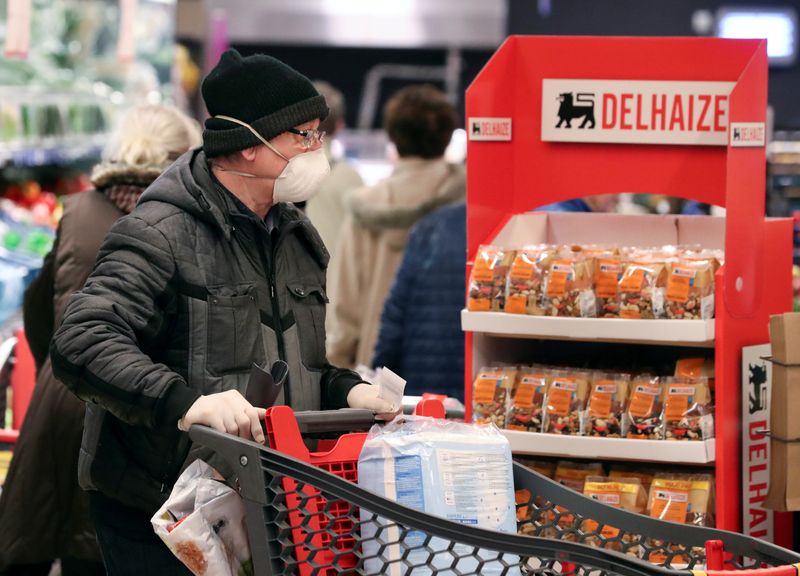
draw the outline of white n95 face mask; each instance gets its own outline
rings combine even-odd
[[[298,203],[309,200],[318,190],[320,185],[330,172],[330,166],[322,147],[314,151],[301,153],[289,159],[279,151],[256,131],[253,127],[246,123],[231,117],[219,115],[214,117],[225,120],[247,127],[261,142],[276,154],[288,162],[275,181],[273,192],[273,203],[286,202]],[[230,172],[241,176],[253,178],[265,178],[259,176],[238,171],[228,170]]]

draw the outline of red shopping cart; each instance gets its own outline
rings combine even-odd
[[[215,450],[236,468],[247,515],[247,523],[256,575],[290,574],[313,575],[350,574],[485,574],[489,569],[498,574],[669,576],[723,576],[722,569],[745,571],[746,576],[798,576],[800,555],[762,541],[734,533],[666,522],[613,508],[571,490],[520,465],[514,464],[514,488],[531,496],[517,503],[518,534],[502,533],[452,522],[403,506],[356,486],[357,458],[366,435],[358,432],[374,424],[372,413],[356,410],[294,413],[287,407],[276,407],[268,410],[267,425],[271,448],[195,425],[190,432],[192,439]],[[309,451],[302,439],[345,432],[331,451]],[[610,537],[606,527],[615,528]]]

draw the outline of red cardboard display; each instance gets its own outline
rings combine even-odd
[[[636,192],[669,195],[727,207],[724,223],[712,219],[687,222],[684,234],[702,237],[723,233],[727,261],[718,274],[715,353],[717,372],[716,441],[717,525],[730,530],[741,530],[740,427],[741,347],[768,342],[768,317],[791,309],[791,267],[792,227],[790,219],[765,219],[765,147],[757,141],[762,137],[767,105],[767,64],[766,41],[705,38],[563,37],[516,37],[507,38],[466,92],[466,113],[469,133],[471,119],[484,119],[468,143],[468,275],[479,244],[492,242],[513,216],[561,200],[607,193]],[[542,141],[543,80],[576,79],[607,81],[732,82],[728,100],[726,145],[676,145]],[[493,118],[510,119],[506,139],[480,139],[481,126],[491,126]],[[465,397],[468,410],[471,405],[473,333],[466,333]],[[591,130],[590,123],[580,128],[585,116],[572,119],[571,130]],[[635,126],[636,112],[631,112],[629,123]],[[787,526],[777,534],[791,534]]]

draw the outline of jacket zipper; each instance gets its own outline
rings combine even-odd
[[[269,239],[269,255],[265,252],[263,243],[259,243],[259,249],[267,274],[269,286],[274,328],[277,342],[279,359],[287,362],[283,328],[280,313],[280,308],[277,293],[277,283],[274,264],[275,253],[281,241],[290,230],[294,227],[290,224],[278,232],[278,235],[273,245],[271,234],[265,231]],[[289,377],[284,384],[284,404],[291,407],[291,377]]]

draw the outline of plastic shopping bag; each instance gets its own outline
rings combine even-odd
[[[358,462],[358,477],[360,486],[409,507],[462,524],[516,534],[516,519],[511,452],[507,439],[493,426],[480,426],[429,418],[400,416],[384,427],[374,426],[368,436]],[[403,532],[401,528],[383,517],[371,522],[372,514],[362,509],[361,542],[366,573],[381,573],[393,576],[430,574],[450,567],[455,558],[448,550],[450,543],[438,538],[429,539],[425,533],[414,531]],[[516,566],[509,569],[489,550],[481,553],[480,558],[472,557],[472,547],[456,544],[453,550],[460,557],[458,569],[466,571],[480,569],[481,574],[495,574],[520,575]],[[513,565],[517,558],[506,555],[503,560]],[[391,543],[383,547],[381,541]]]
[[[222,477],[211,467],[201,460],[197,460],[186,469],[176,483],[168,500],[157,512],[151,520],[155,532],[169,548],[195,576],[252,576],[253,568],[246,528],[244,507],[239,495],[222,481]]]

